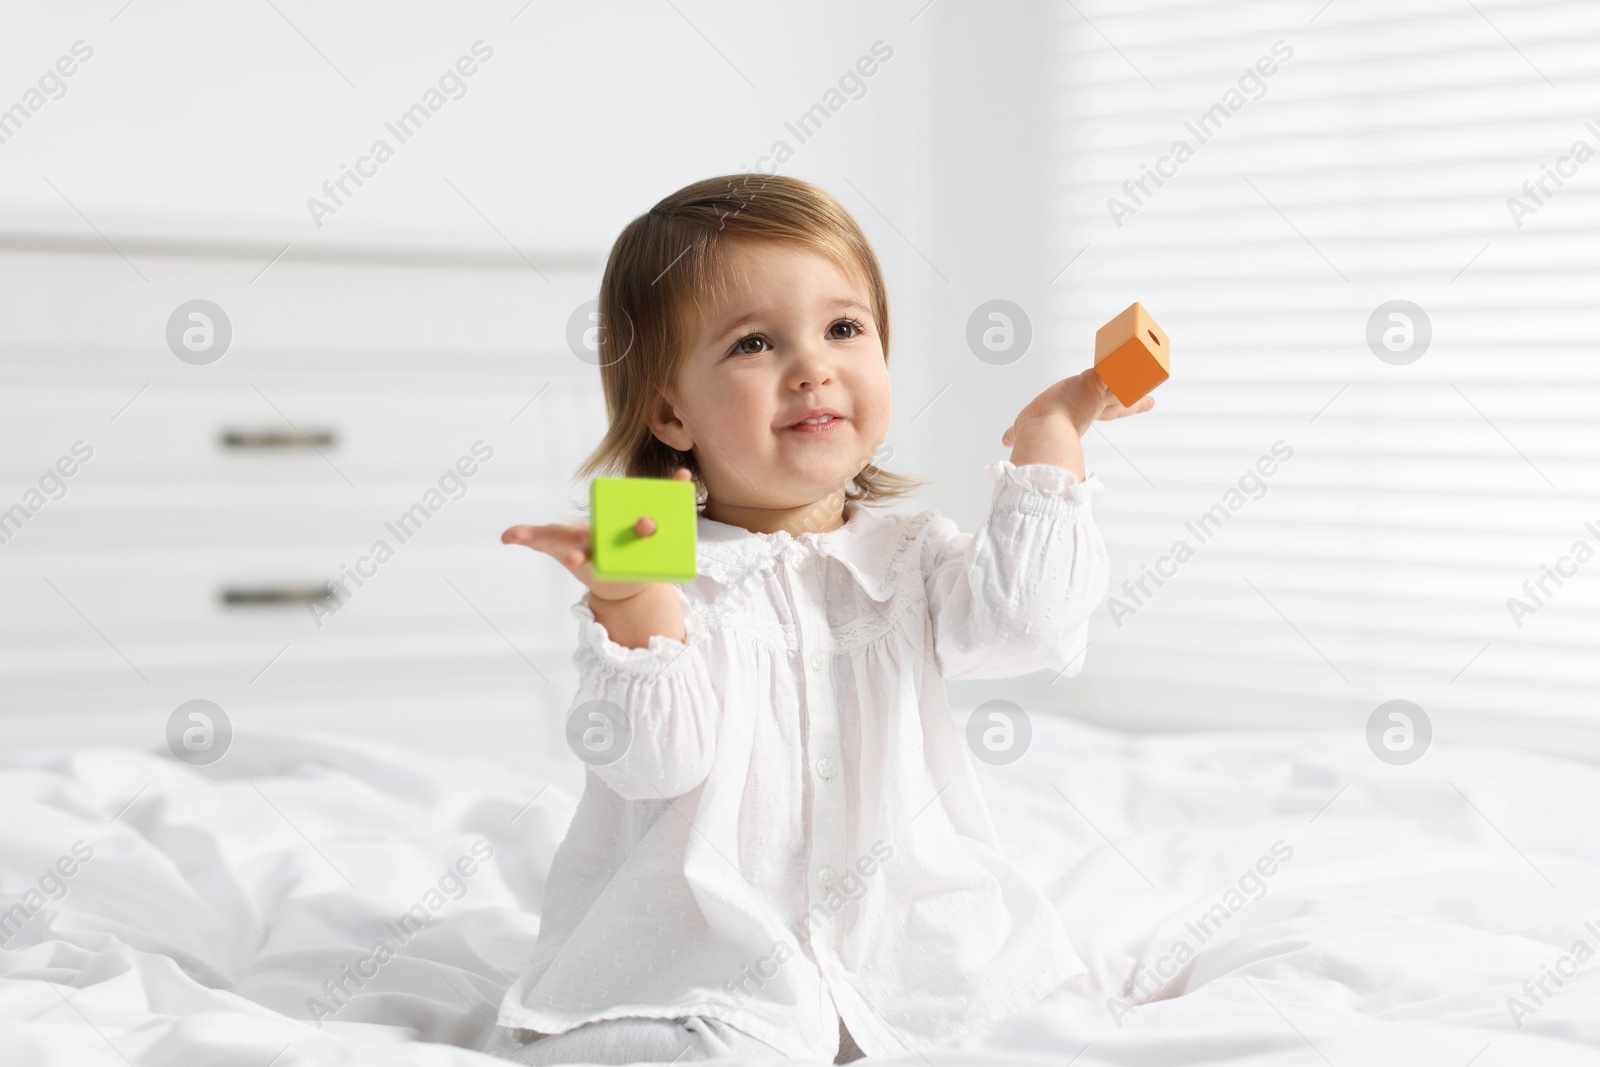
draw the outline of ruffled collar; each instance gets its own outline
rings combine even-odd
[[[912,516],[875,512],[851,500],[843,506],[844,524],[835,530],[792,535],[786,531],[756,532],[700,516],[697,525],[698,574],[729,587],[743,578],[793,556],[826,555],[843,563],[871,598],[882,601],[889,599],[910,557],[909,548],[927,524],[931,511]]]

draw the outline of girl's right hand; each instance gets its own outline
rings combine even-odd
[[[552,556],[589,589],[589,596],[594,600],[615,601],[626,600],[659,583],[645,582],[618,582],[597,580],[593,577],[591,524],[584,523],[511,526],[501,536],[502,544],[521,544]],[[641,536],[651,536],[655,531],[654,521],[647,517],[640,519],[634,530]],[[678,480],[691,480],[692,474],[687,467],[679,467],[672,476]]]

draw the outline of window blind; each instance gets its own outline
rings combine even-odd
[[[1052,333],[1079,339],[1137,299],[1171,335],[1173,378],[1156,391],[1156,412],[1090,431],[1089,464],[1109,485],[1098,513],[1113,559],[1112,599],[1096,615],[1084,672],[1073,691],[1089,716],[1164,727],[1324,725],[1361,722],[1384,700],[1411,699],[1430,715],[1436,736],[1519,723],[1557,735],[1600,720],[1600,72],[1600,5],[1568,0],[1410,0],[1406,3],[1124,0],[1051,6],[1045,71],[1049,124]]]

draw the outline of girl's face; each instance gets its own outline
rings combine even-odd
[[[797,245],[749,240],[730,243],[729,265],[744,282],[701,314],[698,336],[667,395],[670,405],[651,424],[656,435],[673,449],[694,452],[709,494],[708,517],[735,516],[761,522],[751,511],[790,511],[808,507],[839,491],[867,464],[887,434],[891,403],[888,371],[867,288],[823,254]],[[824,426],[796,425],[819,408],[834,415]]]

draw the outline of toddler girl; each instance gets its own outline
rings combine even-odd
[[[620,756],[587,766],[585,789],[549,876],[535,958],[502,1002],[498,1022],[531,1042],[519,1054],[529,1064],[783,1055],[831,1061],[947,1046],[975,1027],[1031,1006],[1085,970],[1050,903],[1000,853],[966,740],[947,703],[944,681],[1081,669],[1088,617],[1108,587],[1105,548],[1094,521],[1080,438],[1093,421],[1150,409],[1150,398],[1123,409],[1091,370],[1056,383],[1026,406],[1002,437],[1012,456],[989,465],[993,506],[975,535],[936,513],[883,514],[862,506],[903,496],[918,484],[872,463],[890,424],[889,315],[880,264],[854,220],[826,192],[795,178],[742,175],[695,182],[628,224],[612,248],[600,289],[600,362],[610,426],[581,472],[694,479],[699,500],[697,580],[689,584],[594,581],[587,523],[511,527],[501,538],[549,553],[589,588],[578,604],[577,698],[615,730]],[[944,418],[963,418],[958,398],[947,399]]]

